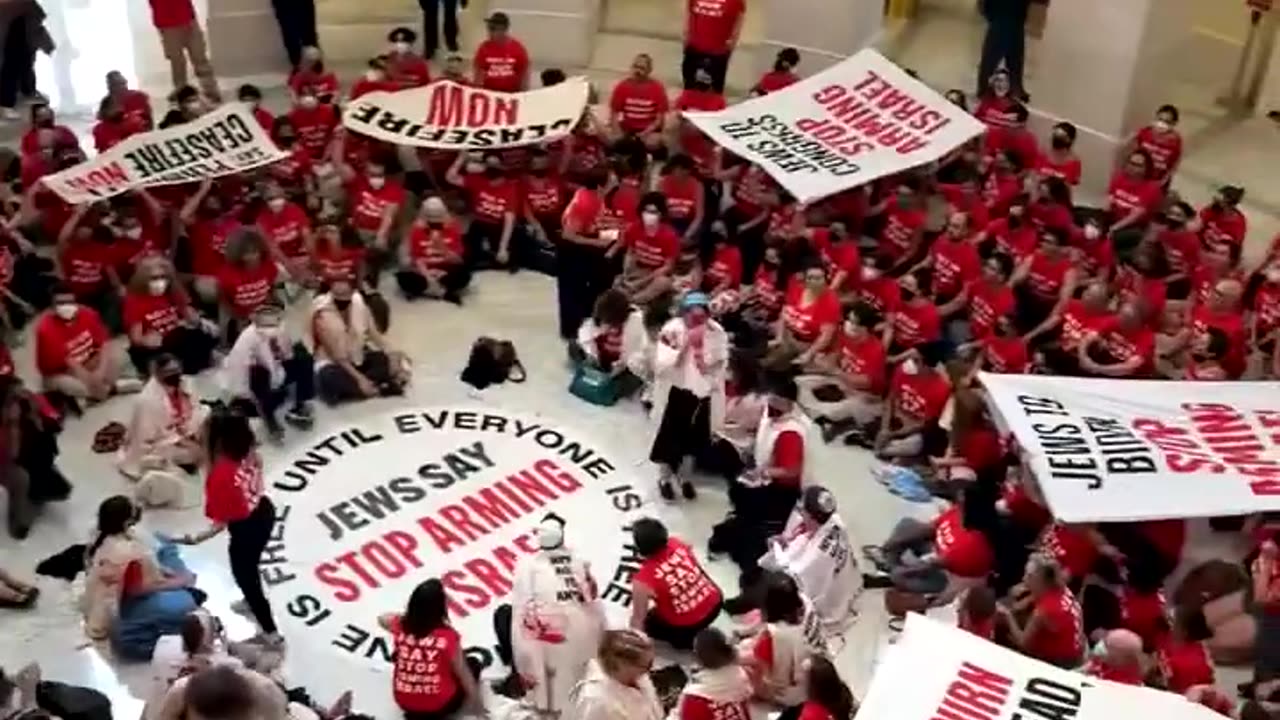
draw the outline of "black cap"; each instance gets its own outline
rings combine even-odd
[[[507,14],[499,11],[491,14],[485,21],[487,26],[509,28],[510,26],[510,20]]]
[[[417,35],[413,29],[401,26],[394,29],[387,35],[390,42],[405,42],[412,43],[416,41]]]

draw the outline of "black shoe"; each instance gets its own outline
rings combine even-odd
[[[692,500],[696,499],[697,495],[696,489],[691,482],[686,480],[681,483],[681,492],[684,499],[688,500]]]
[[[891,577],[886,574],[876,574],[862,573],[862,579],[864,588],[871,589],[883,589],[893,587],[893,583]]]
[[[284,418],[286,423],[297,429],[303,430],[310,429],[314,424],[314,416],[309,406],[305,405],[298,405],[285,413]]]
[[[458,306],[462,306],[462,301],[461,294],[455,290],[449,290],[444,293],[443,298],[445,301]]]
[[[525,696],[525,689],[519,675],[513,671],[503,679],[491,682],[491,688],[494,693],[509,698],[518,700]]]
[[[843,442],[846,446],[855,447],[860,447],[866,449],[872,449],[874,444],[868,435],[858,430],[854,430],[844,437]]]
[[[671,501],[675,499],[674,487],[670,481],[661,481],[659,484],[659,488],[660,494],[664,500]]]

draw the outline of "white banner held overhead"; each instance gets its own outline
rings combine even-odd
[[[1280,382],[1192,382],[1094,379],[982,373],[981,378],[993,406],[1020,445],[1055,516],[1066,522],[1117,521],[1243,514],[1280,509]]]
[[[527,92],[505,93],[443,81],[422,87],[390,92],[370,92],[351,102],[343,114],[343,125],[353,131],[392,144],[453,150],[513,147],[556,140],[569,134],[584,113],[590,87],[584,78],[573,78],[557,85]]]
[[[859,708],[858,717],[911,720],[1112,720],[1116,718],[1159,718],[1163,720],[1223,720],[1220,715],[1179,695],[1150,688],[1117,684],[1060,668],[1001,647],[962,630],[918,614],[910,614],[903,631],[875,671],[867,694]]]
[[[78,204],[102,200],[136,188],[191,182],[245,171],[283,159],[287,154],[276,147],[245,104],[231,103],[219,107],[188,123],[134,135],[94,158],[42,179],[43,183],[68,203]]]
[[[713,112],[691,112],[684,115],[719,145],[759,165],[801,202],[810,202],[888,175],[936,160],[985,130],[982,123],[875,51],[868,48],[826,70],[779,91]]]

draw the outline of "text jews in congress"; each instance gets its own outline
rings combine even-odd
[[[375,623],[379,613],[401,611],[414,586],[431,577],[441,578],[450,599],[450,618],[468,646],[467,653],[488,667],[496,661],[492,615],[512,589],[513,568],[538,548],[532,530],[550,512],[566,521],[569,545],[590,564],[608,615],[621,623],[630,601],[630,579],[639,562],[630,545],[630,523],[645,514],[645,500],[633,478],[601,446],[579,433],[535,416],[453,407],[432,407],[392,413],[345,427],[276,464],[271,490],[280,508],[280,524],[264,558],[263,574],[273,600],[285,609],[286,635],[307,652],[335,653],[361,663],[384,667],[392,659],[393,641]]]

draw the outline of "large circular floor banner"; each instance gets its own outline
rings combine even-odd
[[[431,577],[441,578],[449,596],[451,617],[471,655],[487,666],[495,664],[493,613],[510,592],[513,569],[536,549],[533,527],[550,512],[565,520],[567,543],[591,565],[608,613],[619,621],[630,602],[630,578],[638,563],[629,546],[629,524],[644,513],[645,496],[619,461],[586,436],[538,417],[490,409],[438,406],[396,412],[338,427],[320,441],[273,464],[270,492],[279,509],[279,522],[261,568],[280,624],[296,650],[333,653],[379,667],[391,662],[391,639],[377,624],[378,614],[401,611],[415,585]]]

